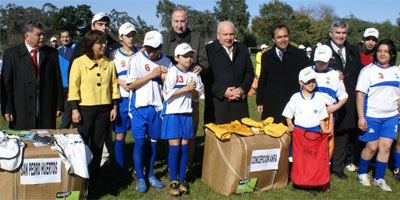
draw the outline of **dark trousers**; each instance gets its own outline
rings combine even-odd
[[[349,140],[348,149],[345,162],[346,166],[348,164],[357,164],[359,161],[360,156],[362,148],[362,144],[358,139],[359,131],[361,130],[357,130],[358,132],[354,133],[349,135]]]
[[[345,161],[347,155],[350,136],[352,134],[357,134],[357,129],[345,129],[347,130],[336,131],[334,134],[334,144],[335,142],[334,149],[331,166],[332,168],[332,172],[342,172],[344,171]]]
[[[64,88],[64,111],[59,129],[69,129],[71,125],[72,121],[72,111],[70,103],[66,100],[68,100],[68,88]]]
[[[89,147],[93,155],[93,159],[89,165],[90,179],[93,181],[97,181],[99,171],[102,152],[105,138],[109,137],[111,124],[110,119],[110,112],[112,108],[112,105],[100,105],[98,106],[80,106],[79,109],[81,117],[81,122],[78,124],[74,124],[78,129],[79,133],[82,137],[85,142]]]

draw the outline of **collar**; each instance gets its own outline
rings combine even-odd
[[[388,69],[392,67],[390,64],[387,68],[385,68],[385,67],[380,65],[375,62],[373,64],[378,67],[383,69]]]
[[[310,100],[314,98],[316,91],[315,93],[315,88],[312,94],[311,98],[308,99],[304,97],[302,91],[302,87],[300,87],[300,93],[301,97],[305,100]]]
[[[89,64],[85,66],[89,69],[93,69],[94,67],[101,66],[105,69],[106,67],[107,69],[107,65],[104,63],[107,61],[104,57],[103,55],[102,57],[98,62],[98,63],[95,62],[91,59],[85,54],[84,53],[83,58],[85,60],[82,60],[86,63],[87,63]]]
[[[185,71],[184,71],[176,65],[172,65],[175,67],[181,72],[183,73],[187,73],[191,71],[189,69]]]
[[[182,40],[188,43],[190,43],[191,39],[191,35],[190,33],[192,32],[188,27],[185,32],[181,34],[177,34],[174,30],[171,30],[169,34],[170,34],[170,42],[172,42],[178,39]]]
[[[30,54],[33,49],[36,49],[27,44],[26,40],[25,42],[25,45],[27,49],[29,54]],[[37,52],[39,52],[37,48],[36,47]]]
[[[122,49],[122,47],[120,48],[118,48],[118,52],[127,57],[129,57],[135,54],[136,52],[137,54],[138,48],[135,47],[133,52],[130,54],[125,53]]]
[[[324,71],[321,72],[317,71],[316,67],[315,69],[315,65],[312,65],[311,68],[317,73],[325,73],[329,72],[333,70],[333,68],[329,67]]]
[[[143,51],[142,54],[144,57],[153,62],[154,62],[156,61],[152,61],[145,51]],[[163,54],[160,53],[158,56],[159,57],[155,60],[157,61],[161,60],[163,58]]]

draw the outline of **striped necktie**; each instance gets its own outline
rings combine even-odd
[[[342,50],[339,48],[337,51],[337,52],[339,55],[343,65],[343,69],[345,69],[345,66],[346,62],[342,53]]]

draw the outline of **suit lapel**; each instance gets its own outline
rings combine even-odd
[[[233,47],[233,52],[232,63],[234,61],[237,56],[237,55],[239,52],[239,50],[236,44],[234,42]]]
[[[23,63],[27,63],[24,66],[30,67],[28,66],[34,66],[34,65],[31,55],[28,51],[28,50],[25,45],[24,43],[20,45],[19,50],[19,55],[23,61]]]
[[[47,52],[42,50],[39,50],[39,64],[38,62],[39,66],[39,69],[42,67],[43,61],[47,56]]]
[[[225,58],[230,62],[232,62],[227,52],[223,46],[221,46],[223,45],[218,42],[220,41],[216,41],[219,43],[217,44],[219,48],[217,48],[217,51],[220,51]]]

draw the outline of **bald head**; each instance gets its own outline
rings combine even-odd
[[[232,22],[228,21],[223,21],[218,24],[217,33],[217,37],[220,43],[224,46],[228,48],[231,48],[234,42],[235,38],[234,24]]]

